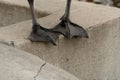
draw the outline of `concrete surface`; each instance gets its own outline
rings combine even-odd
[[[30,33],[31,31],[31,21],[27,21],[20,23],[0,28],[0,42],[10,46],[16,47],[22,50],[24,50],[38,56],[48,62],[68,71],[72,74],[73,74],[80,79],[85,80],[119,80],[120,78],[120,69],[119,71],[120,64],[119,60],[120,54],[119,56],[120,50],[119,52],[120,46],[120,9],[98,5],[87,3],[81,2],[77,2],[74,9],[72,9],[71,14],[71,20],[76,23],[83,26],[87,31],[89,35],[89,39],[83,39],[79,38],[77,39],[67,40],[65,39],[61,36],[57,46],[54,46],[50,44],[44,43],[32,43],[28,40],[26,39]],[[59,23],[59,19],[62,15],[64,13],[59,11],[59,13],[55,13],[43,18],[39,19],[39,23],[45,27],[50,28],[54,26],[58,23]]]
[[[13,24],[27,20],[29,20],[31,17],[29,6],[27,0],[18,0],[20,1],[12,0],[0,0],[0,11],[1,9],[0,14],[0,19],[3,19],[1,20],[0,21],[0,27],[11,25]],[[58,11],[64,11],[66,2],[66,0],[51,0],[53,1],[49,0],[35,0],[35,11],[37,18],[43,17],[49,15],[47,14],[51,14]],[[74,0],[72,2],[72,5],[73,3],[72,9],[76,9],[78,7],[75,5],[79,5],[78,1]]]
[[[1,20],[0,21],[0,27],[11,25],[16,23],[28,20],[32,19],[31,18],[31,16],[30,9],[26,7],[22,7],[18,5],[14,5],[10,4],[12,5],[5,3],[0,3],[0,19],[3,19]],[[35,11],[37,18],[43,17],[47,15],[48,15],[48,13]]]
[[[10,47],[2,44],[0,44],[0,80],[49,80],[47,79],[52,80],[78,80],[78,79],[67,72],[64,71],[49,64],[37,57],[26,52],[21,51],[17,49],[13,48]],[[38,74],[37,76],[36,78],[36,74]],[[41,71],[40,69],[41,67]]]
[[[35,6],[36,10],[43,12],[45,12],[52,13],[57,11],[64,10],[65,4],[66,4],[66,0],[35,0]],[[29,6],[27,0],[18,0],[20,1],[12,0],[0,0],[0,3],[3,3],[15,5],[19,6],[17,5],[29,8]],[[77,0],[73,0],[72,3],[72,4],[76,4],[79,2]],[[77,6],[75,5],[72,7],[74,8]]]

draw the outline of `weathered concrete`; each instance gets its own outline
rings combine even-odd
[[[26,7],[23,7],[18,5],[14,5],[10,4],[12,5],[5,3],[0,3],[0,20],[1,18],[0,23],[0,27],[6,26],[20,22],[28,20],[32,19],[31,18],[31,16],[30,9]],[[37,12],[39,11],[35,11],[37,18],[43,17],[47,15],[49,14],[45,12],[39,12],[41,11]]]
[[[36,10],[43,12],[45,12],[52,13],[57,11],[64,10],[65,4],[66,4],[66,0],[35,0],[35,6]],[[20,1],[12,0],[0,0],[0,3],[12,4],[13,5],[21,6],[29,8],[29,6],[27,0],[18,0]],[[73,0],[72,3],[72,4],[76,4],[79,2],[77,0]],[[72,7],[74,8],[77,6],[75,5]]]
[[[49,80],[47,79],[52,80],[80,80],[78,79],[72,75],[58,68],[54,67],[54,66],[49,64],[37,57],[28,53],[21,51],[17,49],[6,46],[7,45],[0,44],[0,80]],[[38,74],[36,78],[36,75],[38,73],[40,74]],[[41,67],[41,71],[40,69]]]
[[[27,0],[18,0],[20,1],[12,0],[0,0],[0,19],[3,19],[1,20],[0,21],[0,27],[11,25],[16,23],[31,19],[31,15],[29,7]],[[37,18],[43,17],[58,11],[64,11],[66,2],[66,0],[51,0],[53,1],[47,0],[35,0],[35,11]],[[78,7],[75,5],[79,5],[78,1],[74,0],[72,2],[72,5],[73,3],[72,9],[76,9]]]
[[[78,38],[80,39],[67,40],[62,37],[61,36],[59,42],[58,46],[54,46],[50,44],[40,43],[32,43],[28,40],[26,39],[30,33],[31,29],[31,21],[28,21],[20,23],[6,27],[0,28],[0,41],[5,44],[14,46],[18,48],[29,52],[38,56],[46,61],[62,68],[68,71],[76,76],[80,79],[85,80],[104,80],[108,79],[109,80],[120,79],[119,75],[120,73],[119,66],[120,68],[119,56],[120,50],[119,52],[120,46],[120,10],[116,8],[102,6],[100,5],[91,4],[82,2],[78,2],[75,9],[71,11],[71,20],[76,23],[82,25],[87,30],[89,35],[89,39],[84,39]],[[63,12],[58,12],[60,13],[55,13],[51,15],[44,18],[41,18],[39,21],[42,25],[48,28],[50,28],[54,26],[59,22],[58,19],[62,16]]]

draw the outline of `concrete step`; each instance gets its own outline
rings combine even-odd
[[[12,5],[5,3],[7,4],[3,3],[0,2],[0,27],[2,27],[10,25],[24,21],[32,19],[31,18],[31,12],[29,8],[20,6],[16,5],[18,6],[14,5]],[[39,10],[39,12],[35,10],[35,14],[37,18],[43,17],[49,15],[47,12],[40,12]]]
[[[31,53],[24,52],[14,48],[7,46],[3,44],[0,44],[0,80],[80,80],[78,79],[72,75],[65,71],[56,67],[55,67],[52,65],[46,62],[35,56],[30,54]]]
[[[44,12],[52,13],[57,11],[64,10],[65,4],[66,4],[66,0],[35,0],[35,9],[39,11]],[[29,8],[29,6],[27,0],[18,0],[20,1],[12,0],[0,0],[0,3],[3,3],[11,5],[21,6]],[[75,3],[76,4],[76,2],[79,2],[77,0],[73,0],[72,3],[73,4]],[[74,5],[75,7],[76,5]]]
[[[76,6],[76,9],[72,9],[71,14],[71,20],[76,23],[83,26],[87,31],[89,35],[89,39],[78,38],[78,39],[67,40],[65,39],[61,36],[57,46],[54,46],[50,44],[40,43],[42,42],[36,43],[32,43],[28,40],[26,39],[30,33],[31,31],[31,21],[27,21],[5,27],[0,28],[0,42],[6,44],[10,46],[13,46],[31,53],[38,56],[48,62],[66,70],[78,77],[79,79],[86,80],[103,80],[107,79],[109,80],[120,79],[119,75],[120,71],[119,69],[120,65],[119,59],[120,55],[119,56],[120,50],[119,52],[120,46],[120,9],[115,8],[113,7],[109,7],[98,5],[83,2],[79,2],[79,5]],[[39,23],[43,26],[47,28],[50,28],[54,26],[61,21],[58,19],[62,16],[63,12],[57,12],[55,13],[50,15],[46,17],[39,19]]]

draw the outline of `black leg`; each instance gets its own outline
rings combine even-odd
[[[62,16],[61,21],[60,23],[53,28],[53,32],[54,31],[58,32],[62,34],[67,38],[70,39],[74,37],[83,37],[88,38],[88,35],[85,29],[82,27],[70,21],[69,16],[70,16],[70,12],[71,0],[67,0],[66,9],[65,10],[65,14]]]
[[[67,0],[67,2],[65,12],[63,16],[62,15],[61,20],[68,21],[70,16],[70,12],[71,0]]]
[[[59,34],[60,33],[55,32],[50,29],[47,29],[39,25],[35,17],[34,10],[34,0],[28,0],[28,2],[30,6],[32,17],[32,21],[33,25],[31,35],[30,33],[29,39],[33,42],[38,42],[42,41],[43,42],[49,42],[53,44],[54,45],[56,45],[56,42],[58,38]]]
[[[30,6],[32,18],[33,25],[36,24],[37,24],[37,23],[34,11],[34,0],[28,0],[28,2]]]

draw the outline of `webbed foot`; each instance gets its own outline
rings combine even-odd
[[[49,42],[53,44],[53,45],[57,45],[56,42],[57,41],[59,37],[59,33],[57,33],[49,29],[44,28],[42,27],[38,24],[39,25],[33,25],[33,28],[31,34],[29,35],[29,39],[33,42]]]
[[[72,22],[68,19],[66,20],[61,18],[62,20],[59,24],[54,27],[53,30],[54,31],[58,32],[65,36],[66,38],[70,39],[76,37],[81,37],[88,38],[88,35],[85,29],[82,27]]]

